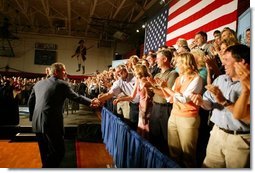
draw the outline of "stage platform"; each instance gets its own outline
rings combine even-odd
[[[77,136],[77,130],[80,125],[89,124],[100,124],[101,122],[100,118],[98,115],[99,112],[96,113],[96,111],[84,105],[79,105],[79,110],[73,111],[75,110],[68,109],[70,110],[64,112],[64,120],[65,134],[65,138],[69,139],[70,138],[76,138]],[[18,125],[4,126],[0,126],[0,138],[15,138],[15,140],[19,140],[20,139],[24,140],[27,139],[32,140],[35,136],[32,132],[32,123],[33,122],[29,121],[28,108],[26,107],[20,107],[19,111],[20,113],[20,122]]]

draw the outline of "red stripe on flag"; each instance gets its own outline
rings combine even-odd
[[[173,0],[169,3],[169,7],[171,7],[175,5],[179,0]]]
[[[184,12],[201,1],[202,0],[193,0],[191,1],[190,1],[181,7],[179,8],[168,16],[168,21],[172,19],[180,14]],[[170,8],[174,6],[168,6],[170,7],[169,11],[170,10],[172,9]]]
[[[197,20],[203,16],[209,13],[222,6],[223,5],[224,5],[232,1],[233,0],[227,0],[223,2],[219,0],[217,0],[210,4],[206,7],[202,9],[193,15],[188,17],[189,18],[187,18],[172,26],[167,29],[167,33],[170,33],[190,23]],[[172,15],[168,16],[171,18],[172,18]],[[186,10],[182,11],[183,12],[188,9],[184,9]]]
[[[176,42],[178,38],[185,38],[187,40],[194,38],[195,34],[200,31],[204,31],[207,32],[215,29],[215,30],[221,26],[223,26],[233,22],[236,21],[237,17],[237,11],[235,11],[233,12],[228,14],[214,20],[208,23],[207,24],[193,30],[187,33],[180,35],[177,37],[167,41],[166,44],[168,46],[174,45]]]

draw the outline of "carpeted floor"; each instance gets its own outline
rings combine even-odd
[[[109,154],[105,148],[105,145],[102,143],[81,142],[80,142],[76,142],[76,147],[77,163],[77,167],[80,168],[107,168],[107,165],[112,165],[113,163],[112,157]]]
[[[64,118],[64,123],[66,136],[65,137],[66,153],[62,163],[61,164],[61,168],[106,168],[108,164],[112,164],[112,159],[106,150],[104,145],[101,139],[100,119],[94,110],[84,105],[80,105],[80,110],[67,113],[65,111]],[[6,133],[5,137],[0,137],[0,168],[41,168],[41,163],[40,156],[38,146],[35,137],[31,131],[31,123],[28,119],[27,107],[24,112],[20,116],[20,123],[16,130],[11,133]],[[18,131],[22,135],[17,136]],[[1,130],[8,130],[5,128]]]
[[[111,157],[105,148],[105,145],[102,143],[82,142],[74,140],[65,140],[66,148],[66,153],[60,167],[63,168],[107,168],[107,165],[112,165],[113,162]],[[38,145],[36,142],[28,142],[30,141],[21,142],[6,140],[0,140],[0,152],[1,150],[0,159],[0,168],[13,168],[17,169],[22,168],[41,168],[41,163]]]

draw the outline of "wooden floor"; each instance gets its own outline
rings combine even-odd
[[[38,146],[36,142],[12,142],[9,140],[0,140],[0,167],[3,168],[41,168],[41,163],[39,151]],[[112,158],[105,149],[105,145],[101,143],[96,143],[80,142],[76,145],[79,149],[77,155],[77,162],[78,162],[77,166],[80,168],[106,168],[108,164],[112,165]]]
[[[79,169],[80,168],[106,168],[108,164],[109,165],[112,165],[113,163],[112,158],[108,153],[105,148],[105,145],[100,143],[78,142],[76,146],[77,147],[79,152],[75,153],[77,154],[77,160]]]

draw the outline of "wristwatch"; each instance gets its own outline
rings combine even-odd
[[[226,107],[232,104],[229,100],[226,99],[221,105],[224,107]]]

